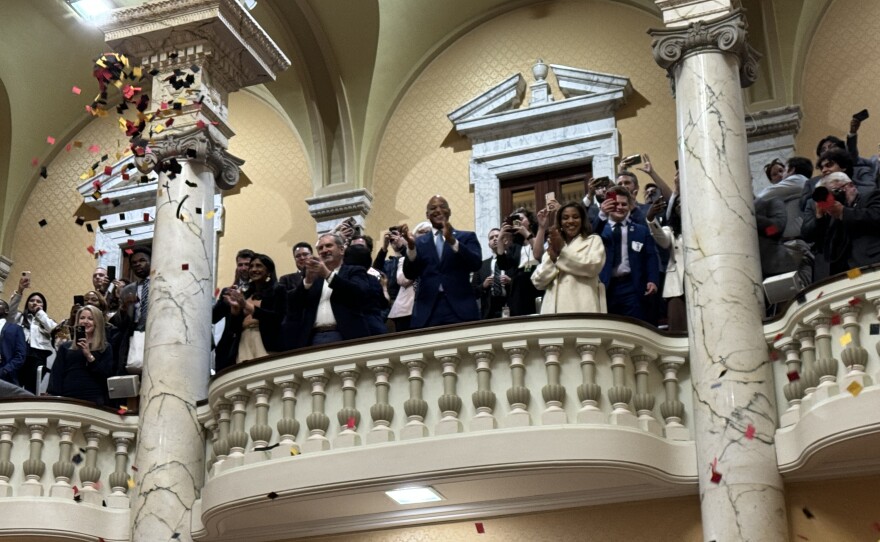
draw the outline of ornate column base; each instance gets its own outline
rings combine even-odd
[[[553,425],[566,424],[568,423],[565,411],[559,406],[548,406],[541,416],[542,425]]]
[[[470,431],[479,431],[490,430],[498,428],[498,422],[496,418],[493,414],[486,412],[478,412],[472,419],[470,425]]]
[[[663,435],[663,428],[658,420],[649,414],[640,414],[638,417],[639,428],[644,431],[657,435],[658,437]]]
[[[664,428],[663,432],[664,436],[667,440],[680,441],[688,441],[692,439],[687,428],[677,421],[670,421]]]
[[[429,432],[427,426],[421,421],[415,420],[408,422],[401,432],[401,440],[406,440],[422,438],[429,436]]]
[[[303,453],[307,453],[327,451],[331,449],[331,444],[328,438],[323,435],[312,435],[307,439],[302,448]]]
[[[454,434],[463,432],[463,425],[460,419],[453,417],[446,417],[439,421],[435,428],[435,435],[441,435]]]
[[[507,414],[505,421],[505,427],[526,427],[531,425],[531,418],[529,412],[521,408],[515,408]]]
[[[23,482],[19,488],[18,496],[23,497],[43,497],[43,489],[42,485],[39,481],[35,480],[28,480]]]
[[[621,408],[616,408],[611,414],[609,418],[609,422],[611,425],[615,425],[640,429],[639,419],[629,410]]]
[[[279,446],[270,450],[270,455],[271,459],[277,459],[289,457],[301,454],[302,451],[299,445],[295,442],[280,442]]]
[[[801,403],[791,404],[787,410],[781,415],[780,420],[780,428],[787,427],[796,424],[799,420],[801,416]]]
[[[55,498],[66,499],[73,499],[74,495],[73,489],[71,485],[67,483],[56,483],[52,485],[49,491],[49,497]],[[1,493],[0,496],[4,496]]]
[[[355,430],[349,429],[345,429],[333,440],[333,448],[340,448],[353,447],[362,445],[362,440],[360,435]]]
[[[386,425],[377,425],[370,430],[366,437],[366,444],[371,444],[391,442],[395,441],[395,433]]]
[[[103,507],[103,498],[100,492],[96,488],[89,486],[85,486],[79,490],[78,494],[81,498],[81,502],[100,507]]]
[[[608,416],[600,410],[597,406],[591,405],[585,405],[577,412],[577,422],[580,424],[593,424],[608,425]]]

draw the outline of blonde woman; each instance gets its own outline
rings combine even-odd
[[[112,350],[107,343],[103,313],[96,307],[88,305],[77,311],[74,330],[74,340],[62,344],[58,351],[52,370],[48,390],[48,394],[78,399],[91,402],[98,406],[104,406],[110,401],[107,392],[107,378],[112,376],[114,364]]]

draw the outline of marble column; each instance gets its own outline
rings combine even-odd
[[[774,438],[777,420],[773,379],[762,327],[763,300],[741,88],[755,81],[757,54],[747,43],[747,22],[737,0],[686,1],[657,0],[669,29],[652,30],[654,59],[667,70],[675,92],[681,181],[690,357],[694,399],[694,422],[704,539],[718,541],[788,539],[783,482],[777,468]]]
[[[212,266],[215,241],[212,221],[215,190],[235,187],[243,162],[225,151],[234,133],[228,123],[228,94],[244,87],[271,81],[276,73],[287,68],[291,63],[236,0],[166,0],[113,11],[100,25],[110,50],[127,55],[131,65],[153,75],[148,112],[153,115],[141,136],[150,142],[133,141],[137,168],[143,173],[159,173],[151,269],[150,302],[146,328],[145,355],[140,398],[136,492],[132,500],[132,541],[166,539],[191,540],[192,508],[200,494],[205,471],[205,439],[196,412],[196,403],[207,396],[211,342],[210,312],[214,285]]]

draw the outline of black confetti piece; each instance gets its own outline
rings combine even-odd
[[[198,186],[197,183],[191,182],[193,181],[186,180],[185,183],[188,186],[192,187],[196,187]]]
[[[278,495],[275,491],[271,492],[266,496],[270,499],[274,499],[273,500],[278,497]]]
[[[811,512],[808,508],[804,507],[802,510],[804,514],[807,519],[814,519],[815,516]]]
[[[46,219],[41,219],[39,222],[39,226],[42,228],[46,226],[48,223]]]

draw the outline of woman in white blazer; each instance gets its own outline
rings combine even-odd
[[[662,200],[658,201],[648,212],[646,216],[653,239],[658,246],[669,250],[669,255],[664,286],[662,294],[667,303],[667,315],[669,331],[676,332],[687,332],[687,326],[686,307],[684,295],[684,266],[683,243],[681,232],[681,202],[678,187],[678,173],[675,175],[675,191],[671,198],[671,207],[667,208],[666,202]],[[659,216],[666,216],[666,225],[660,226]]]
[[[24,290],[29,287],[31,280],[27,277],[21,277],[19,287],[13,294],[10,300],[10,319],[20,325],[23,329],[28,346],[25,362],[20,368],[18,377],[21,385],[32,393],[37,394],[37,368],[46,365],[47,360],[54,352],[51,336],[52,331],[58,324],[46,314],[47,304],[46,299],[40,292],[33,292],[26,298],[24,311],[20,313],[19,308],[23,295]]]
[[[604,288],[598,277],[605,263],[605,252],[602,240],[598,235],[591,234],[590,226],[585,208],[579,203],[572,202],[561,207],[556,214],[555,227],[550,230],[548,245],[541,262],[531,277],[534,284],[538,289],[545,289],[541,310],[541,314],[550,314],[584,312],[607,313]]]

